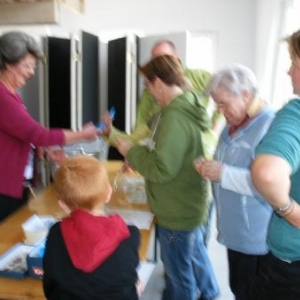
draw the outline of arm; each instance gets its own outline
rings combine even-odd
[[[224,164],[221,176],[221,184],[222,188],[230,190],[237,193],[253,197],[261,197],[261,196],[257,191],[253,185],[251,175],[251,171],[249,170],[250,169],[231,166]]]
[[[221,163],[217,161],[211,160],[207,160],[203,159],[201,160],[197,160],[194,165],[196,170],[205,180],[209,180],[215,182],[220,182],[222,188],[241,194],[254,197],[258,195],[258,194],[252,184],[251,178],[251,174],[249,169],[236,167]]]
[[[112,126],[109,135],[108,139],[109,143],[113,146],[115,146],[118,139],[121,139],[126,140],[132,143],[137,143],[141,140],[147,137],[151,132],[150,128],[145,124],[141,124],[140,126],[135,128],[131,134],[128,134]]]
[[[206,97],[205,94],[205,90],[208,83],[211,78],[211,74],[208,72],[204,70],[200,69],[195,69],[193,70],[189,69],[185,69],[185,75],[187,79],[191,82],[192,88],[193,86],[192,91],[196,93],[198,96],[202,105],[205,107],[209,115],[211,116],[212,126],[213,129],[217,128],[218,123],[222,121],[222,114],[220,114],[216,108],[214,103],[212,99],[210,97]]]
[[[297,203],[291,202],[290,198],[295,198],[299,203],[298,184],[298,174],[300,166],[300,141],[299,137],[300,125],[299,119],[300,115],[299,108],[300,101],[297,99],[291,101],[278,111],[274,120],[266,135],[256,149],[256,158],[252,166],[252,176],[253,184],[262,195],[270,204],[276,210],[284,208],[289,204],[293,204],[291,207],[292,209],[283,214],[281,212],[279,215],[287,220],[291,224],[296,227],[300,227],[300,208]]]
[[[112,120],[108,113],[107,113],[102,117],[102,121],[106,126],[105,130],[103,130],[102,134],[108,141],[110,145],[115,146],[118,139],[121,139],[129,141],[133,143],[137,143],[141,140],[149,136],[151,132],[148,123],[150,119],[154,116],[157,109],[161,110],[154,101],[153,97],[145,90],[143,93],[141,98],[138,112],[136,125],[133,131],[129,135],[125,132],[118,129],[112,125]]]
[[[262,154],[257,157],[254,162],[252,168],[252,176],[253,182],[256,188],[269,203],[273,207],[276,209],[285,207],[289,204],[290,200],[289,194],[291,185],[290,176],[292,171],[291,167],[288,162],[284,159],[278,156],[265,154]],[[295,203],[293,208],[287,215],[283,214],[282,217],[283,217],[294,226],[300,228],[300,208],[299,204]]]
[[[64,136],[64,140],[66,145],[72,144],[78,142],[82,140],[94,140],[98,133],[97,128],[91,123],[87,123],[89,124],[84,125],[82,130],[80,131],[73,131],[65,129],[63,130]]]
[[[14,137],[24,142],[31,143],[36,146],[47,146],[67,144],[75,143],[83,139],[94,139],[97,133],[97,130],[94,125],[90,124],[84,126],[83,130],[76,132],[65,129],[49,129],[44,127],[32,117],[24,107],[21,101],[22,100],[17,97],[8,96],[3,98],[3,100],[0,105],[1,116],[0,121],[0,128],[9,135]]]

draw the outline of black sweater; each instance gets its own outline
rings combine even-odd
[[[111,256],[91,273],[84,272],[74,267],[71,261],[64,242],[59,224],[58,222],[50,230],[46,244],[46,249],[43,261],[44,274],[43,279],[43,286],[45,295],[48,300],[137,300],[138,297],[135,285],[138,279],[136,269],[139,263],[138,251],[140,240],[139,230],[134,226],[128,226],[131,236],[123,241]],[[86,253],[87,257],[90,254]]]

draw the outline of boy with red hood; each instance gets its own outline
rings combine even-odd
[[[83,156],[77,156],[65,160],[56,172],[54,178],[54,186],[61,204],[68,209],[69,215],[60,222],[56,223],[50,230],[47,240],[43,264],[44,271],[43,282],[43,287],[45,295],[48,300],[98,300],[102,299],[109,300],[133,300],[138,299],[138,295],[136,285],[138,278],[136,269],[139,263],[138,251],[140,238],[138,229],[134,226],[127,226],[119,215],[105,215],[104,206],[110,199],[112,191],[105,168],[102,163],[93,157]]]

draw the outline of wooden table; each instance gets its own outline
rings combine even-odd
[[[62,217],[63,213],[57,202],[52,186],[50,186],[38,193],[36,198],[31,198],[27,206],[25,206],[13,214],[6,220],[0,224],[0,255],[6,251],[15,244],[24,240],[24,236],[21,224],[34,214],[41,215],[50,215]],[[11,300],[27,300],[32,299],[45,300],[42,288],[42,281],[28,277],[24,279],[15,279],[0,277],[0,299]],[[149,211],[149,207],[148,204],[134,204],[126,202],[123,194],[118,190],[113,193],[110,203],[110,207],[135,209]],[[153,223],[150,230],[140,230],[141,236],[141,246],[139,252],[141,260],[146,260],[151,236],[151,232],[154,227]],[[115,178],[117,172],[121,169],[122,163],[118,161],[110,161],[106,163],[111,183]]]

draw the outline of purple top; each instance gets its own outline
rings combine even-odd
[[[41,146],[61,145],[64,144],[64,134],[62,129],[47,129],[42,126],[30,116],[20,96],[16,93],[10,92],[0,81],[0,194],[18,198],[22,197],[24,174],[24,170],[28,160],[29,153],[31,148],[31,144],[36,147]]]

